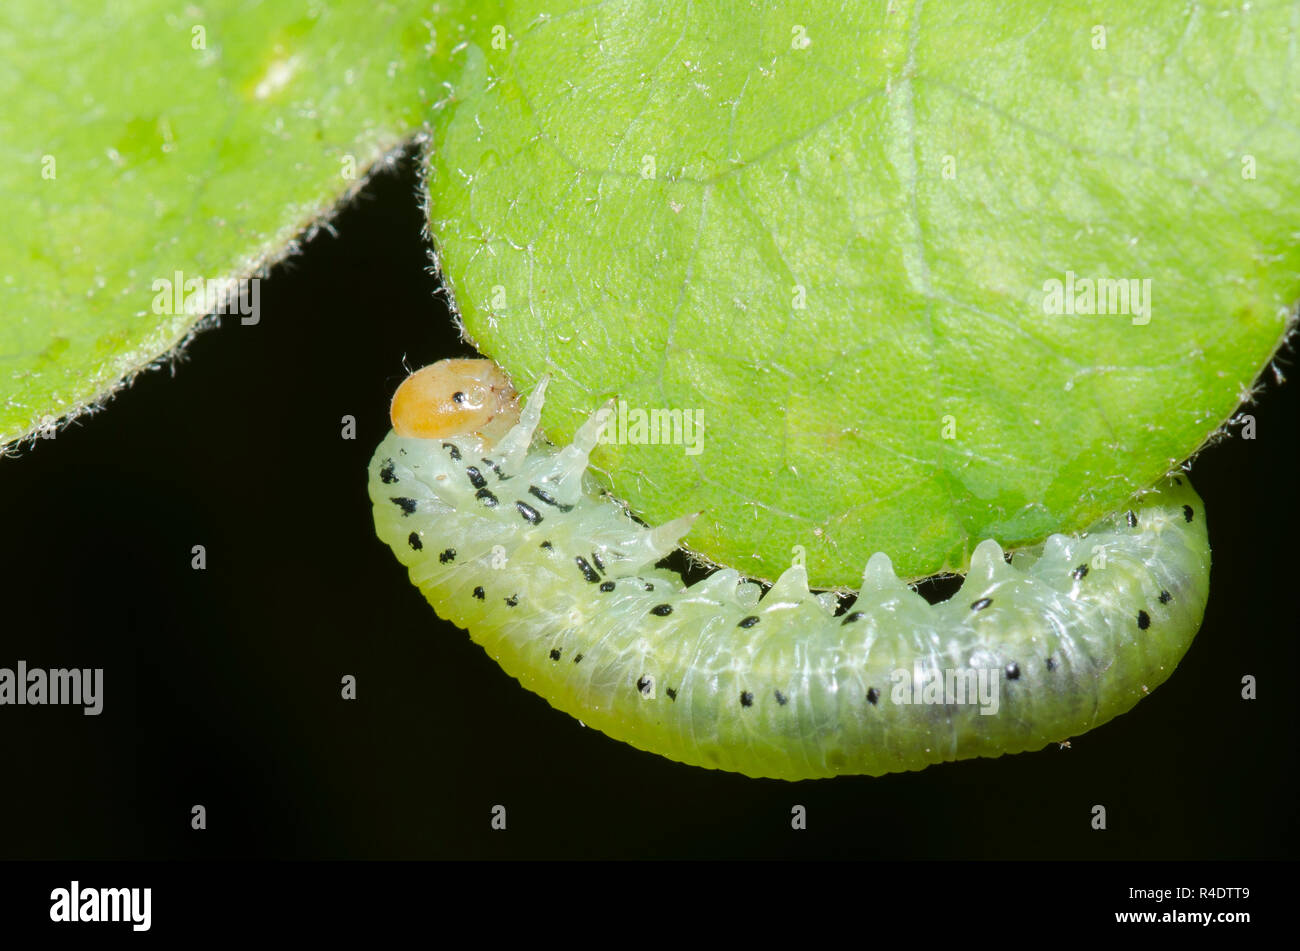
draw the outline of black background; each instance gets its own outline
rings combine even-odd
[[[472,351],[458,339],[422,241],[415,163],[409,156],[396,171],[380,174],[334,224],[262,284],[261,324],[245,328],[234,317],[196,338],[175,370],[145,373],[105,409],[0,465],[0,666],[105,667],[105,712],[86,718],[78,707],[0,707],[0,858],[337,857],[375,858],[856,856],[890,858],[1239,858],[1296,857],[1297,637],[1293,554],[1300,530],[1293,500],[1300,385],[1270,386],[1254,411],[1258,439],[1229,439],[1198,458],[1192,475],[1208,511],[1215,563],[1205,624],[1175,675],[1130,713],[1058,750],[932,767],[920,773],[785,784],[683,766],[605,738],[523,690],[460,631],[438,619],[372,530],[365,465],[386,430],[390,394],[409,368]],[[1240,699],[1242,675],[1258,677],[1259,700]],[[808,830],[790,830],[791,805],[808,808]],[[342,675],[358,677],[358,700],[340,699]],[[191,570],[191,546],[206,545],[208,570]],[[507,830],[489,828],[492,805],[507,806]],[[1108,830],[1090,828],[1093,804],[1107,807]],[[207,807],[208,829],[190,829],[193,804]],[[357,417],[358,439],[340,438],[343,415]]]

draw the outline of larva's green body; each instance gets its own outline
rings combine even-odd
[[[652,530],[637,523],[589,482],[585,465],[599,428],[592,421],[563,452],[531,443],[544,391],[537,391],[514,430],[494,448],[469,435],[436,441],[388,435],[374,456],[369,477],[376,527],[438,613],[462,628],[522,684],[588,725],[640,748],[695,765],[788,779],[910,770],[945,761],[1034,749],[1082,733],[1124,712],[1169,676],[1199,628],[1208,592],[1209,554],[1203,506],[1185,479],[1171,480],[1079,537],[1056,536],[1008,565],[995,542],[978,545],[962,589],[951,600],[932,606],[896,578],[884,554],[871,558],[857,602],[835,617],[833,595],[810,595],[802,567],[791,568],[760,601],[760,587],[725,569],[687,590],[676,574],[653,567],[686,531],[686,521]]]

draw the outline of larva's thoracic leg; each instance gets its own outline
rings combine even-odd
[[[809,591],[802,567],[792,568],[759,600],[759,587],[726,569],[687,589],[676,574],[653,567],[690,525],[643,528],[589,483],[583,468],[595,434],[589,427],[567,451],[531,443],[543,392],[538,389],[515,427],[494,445],[482,433],[431,439],[388,435],[371,461],[369,487],[377,530],[440,616],[466,629],[508,672],[557,707],[617,739],[689,764],[788,779],[910,770],[945,761],[1031,750],[1082,733],[1126,711],[1169,676],[1200,626],[1208,592],[1210,558],[1203,505],[1185,477],[1172,478],[1079,536],[1056,535],[1008,564],[995,541],[979,544],[961,590],[949,600],[932,606],[897,578],[883,553],[869,560],[858,600],[838,616]]]

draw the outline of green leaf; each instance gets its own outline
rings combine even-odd
[[[1239,404],[1280,343],[1300,287],[1299,4],[1118,0],[1079,7],[1026,0],[783,4],[517,3],[494,6],[456,62],[455,104],[438,117],[432,165],[432,229],[469,334],[525,386],[552,372],[544,426],[559,441],[610,394],[634,408],[704,411],[704,444],[698,456],[671,445],[608,445],[595,456],[614,492],[652,523],[703,509],[686,543],[711,559],[772,578],[802,545],[815,583],[854,586],[870,553],[883,549],[909,577],[963,567],[974,544],[988,536],[1014,546],[1082,527],[1193,453]],[[1150,314],[1048,314],[1048,292],[1071,273],[1080,279],[1132,279],[1149,288]]]
[[[0,249],[0,446],[99,403],[119,382],[174,348],[192,332],[203,313],[187,313],[154,281],[202,280],[209,291],[258,272],[286,253],[389,151],[425,121],[434,102],[447,94],[438,78],[458,37],[464,3],[213,2],[188,6],[164,0],[45,2],[7,0],[0,9],[0,183],[4,214]],[[256,333],[251,284],[238,319]],[[427,19],[441,17],[436,35]]]

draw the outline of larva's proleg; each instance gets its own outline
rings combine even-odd
[[[594,416],[562,451],[534,441],[545,383],[529,398],[517,424],[496,444],[477,434],[418,439],[390,433],[371,460],[369,488],[377,530],[440,615],[462,627],[512,675],[560,709],[617,739],[682,762],[783,779],[910,770],[945,761],[1029,750],[1082,733],[1126,711],[1169,676],[1199,628],[1206,601],[1210,560],[1204,508],[1185,477],[1171,479],[1077,537],[1057,535],[1008,564],[995,541],[980,543],[959,593],[932,606],[896,577],[884,553],[870,558],[857,601],[836,616],[834,597],[810,594],[802,566],[787,570],[766,594],[731,570],[720,570],[690,589],[673,573],[653,567],[689,529],[690,517],[654,529],[639,525],[588,480],[586,459],[600,432]]]

